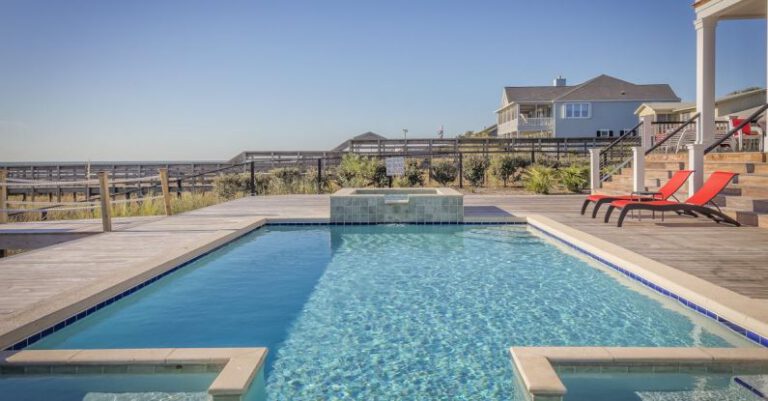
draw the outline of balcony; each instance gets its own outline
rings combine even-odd
[[[521,115],[517,122],[517,132],[534,131],[545,131],[552,130],[554,125],[554,119],[551,117],[526,117]]]

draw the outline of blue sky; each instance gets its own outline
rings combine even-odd
[[[328,149],[349,137],[369,130],[391,137],[400,137],[402,128],[409,128],[409,137],[434,137],[442,124],[449,136],[493,124],[504,85],[547,85],[560,73],[574,84],[604,73],[638,83],[669,83],[684,100],[695,97],[695,34],[690,0],[647,0],[642,3],[612,0],[392,1],[195,1],[191,0],[79,1],[2,0],[0,8],[0,160],[157,160],[226,159],[243,150]],[[718,95],[752,85],[765,86],[765,21],[721,22],[718,28]]]

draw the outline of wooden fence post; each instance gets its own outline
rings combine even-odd
[[[101,209],[103,232],[112,232],[111,217],[111,206],[107,173],[105,170],[98,173],[99,185],[99,190]]]
[[[171,198],[169,188],[168,168],[160,168],[159,171],[164,203],[165,214],[169,217],[172,213],[171,208]]]
[[[0,170],[0,223],[8,223],[7,201],[7,189],[6,185],[7,179],[7,170]]]

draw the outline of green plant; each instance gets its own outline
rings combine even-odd
[[[404,174],[402,178],[403,182],[409,186],[424,186],[424,178],[423,173],[420,167],[418,162],[414,160],[407,160],[404,170]]]
[[[372,174],[370,178],[371,183],[376,187],[387,187],[389,183],[389,178],[387,175],[386,165],[381,161],[374,161],[374,166]]]
[[[439,160],[432,165],[432,178],[439,183],[444,186],[454,182],[458,175],[458,170],[456,166],[453,161],[449,160]]]
[[[487,158],[479,156],[473,156],[465,159],[463,163],[463,176],[469,181],[471,185],[476,187],[481,185],[484,180],[486,172],[489,166],[489,162]]]
[[[287,167],[285,168],[277,168],[270,171],[273,176],[284,184],[289,186],[300,180],[302,177],[301,173],[298,168],[292,167]]]
[[[254,176],[255,193],[258,195],[267,195],[269,190],[270,184],[272,180],[272,175],[268,174],[260,173]]]
[[[227,200],[233,199],[241,193],[248,190],[250,175],[243,173],[237,174],[226,174],[219,176],[214,179],[214,192],[221,198]]]
[[[491,165],[491,170],[492,174],[502,181],[504,187],[506,187],[511,177],[513,182],[519,180],[521,170],[527,167],[530,163],[528,159],[507,155],[501,155],[493,159]]]
[[[380,186],[385,186],[388,182],[388,178],[386,178],[386,168],[382,162],[369,158],[354,154],[347,154],[342,159],[336,170],[336,177],[339,184],[343,187],[363,187],[371,185]]]
[[[555,169],[546,166],[538,165],[532,165],[524,172],[524,184],[526,189],[532,192],[540,194],[549,194],[551,190],[557,182]]]
[[[586,167],[577,165],[573,165],[568,167],[560,169],[558,173],[560,181],[570,192],[579,193],[583,191],[587,187],[588,183],[589,169]]]

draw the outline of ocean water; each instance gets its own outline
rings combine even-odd
[[[65,348],[188,347],[267,346],[270,350],[266,371],[266,393],[269,400],[379,400],[397,399],[510,400],[519,396],[508,352],[510,346],[538,345],[673,346],[749,346],[747,342],[708,321],[627,282],[603,268],[563,250],[523,226],[454,226],[377,225],[373,226],[272,226],[261,229],[203,258],[160,281],[31,346],[35,349]]]

